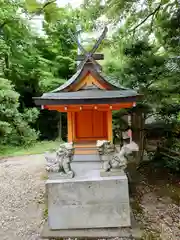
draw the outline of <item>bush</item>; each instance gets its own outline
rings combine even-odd
[[[179,172],[180,170],[180,157],[178,158],[171,159],[171,158],[163,156],[162,158],[164,163],[164,166],[172,170],[172,171]]]
[[[165,141],[164,145],[157,149],[157,150],[153,155],[152,159],[154,163],[155,166],[162,168],[167,168],[173,172],[180,172],[180,156],[179,154],[180,150],[180,146],[179,139],[178,139],[172,138],[174,139],[169,139]]]
[[[38,115],[38,110],[34,108],[32,109],[25,110],[25,112],[21,113],[20,113],[18,109],[19,107],[19,95],[14,89],[9,80],[2,78],[0,78],[0,144],[23,145],[28,145],[34,142],[38,138],[38,134],[35,130],[31,128],[30,123],[32,123],[37,119]]]

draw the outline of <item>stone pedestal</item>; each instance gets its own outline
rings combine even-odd
[[[55,239],[59,240],[64,238],[65,239],[69,238],[74,239],[96,239],[94,240],[101,239],[105,239],[116,238],[126,240],[124,239],[133,240],[141,240],[143,231],[141,230],[135,221],[133,216],[131,213],[131,220],[132,224],[131,227],[111,228],[101,228],[75,229],[55,230],[51,230],[49,227],[47,221],[44,225],[42,230],[41,237],[42,239],[51,240],[49,239],[55,240]]]
[[[116,227],[128,227],[131,225],[130,216],[128,181],[126,175],[106,177],[101,177],[99,170],[92,170],[82,177],[76,177],[72,179],[67,179],[47,180],[46,184],[46,188],[48,199],[48,225],[51,230],[72,229],[113,228]]]

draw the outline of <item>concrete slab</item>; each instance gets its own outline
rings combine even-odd
[[[84,162],[73,162],[71,163],[71,167],[73,170],[75,174],[75,178],[82,176],[83,176],[87,175],[89,171],[93,170],[97,170],[101,168],[102,164],[99,162],[92,162],[86,161]]]
[[[117,228],[104,228],[84,229],[78,229],[58,230],[51,230],[48,225],[48,222],[45,222],[41,234],[41,238],[44,239],[51,239],[70,238],[75,238],[82,239],[89,238],[93,239],[102,238],[117,238],[115,237],[126,239],[141,239],[142,235],[142,231],[137,224],[134,219],[133,215],[131,215],[131,219],[132,225],[131,227]]]
[[[100,177],[99,170],[92,170],[82,177],[70,179],[48,180],[46,184],[48,199],[48,220],[49,226],[52,230],[61,229],[101,228],[116,227],[127,227],[131,225],[130,218],[129,196],[128,187],[128,181],[126,175],[107,177]]]
[[[92,170],[96,170],[101,168],[102,164],[100,161],[99,155],[91,154],[93,155],[74,155],[73,159],[71,163],[71,166],[73,170],[75,173],[75,177],[79,176],[83,176],[88,173],[88,172]]]

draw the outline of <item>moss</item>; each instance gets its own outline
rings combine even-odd
[[[143,209],[140,204],[138,200],[136,199],[132,201],[131,204],[132,209],[135,214],[143,214]]]
[[[48,217],[48,207],[46,205],[43,212],[43,219],[47,219]]]
[[[162,196],[160,197],[166,196],[170,197],[173,203],[178,204],[176,205],[180,205],[180,188],[177,186],[173,184],[169,183],[170,184],[165,184],[165,185],[160,187],[157,192],[157,195]]]
[[[169,191],[167,191],[167,193],[175,204],[180,205],[180,188],[176,186],[172,185],[171,185],[168,187]]]
[[[156,232],[152,232],[151,230],[145,230],[141,239],[142,240],[161,240],[160,234]]]
[[[41,180],[47,180],[48,178],[48,174],[47,173],[43,173],[41,176]]]

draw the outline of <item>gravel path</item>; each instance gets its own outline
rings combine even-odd
[[[45,184],[44,186],[45,166],[45,161],[43,155],[34,155],[30,156],[15,157],[3,160],[0,160],[0,240],[40,240],[39,235],[43,221],[44,198]],[[140,195],[140,200],[139,204],[142,210],[143,214],[139,214],[147,232],[149,237],[145,236],[145,240],[149,239],[164,240],[176,240],[180,239],[180,227],[179,223],[180,209],[180,205],[173,203],[171,199],[167,195],[159,197],[155,188],[159,188],[156,185],[154,186],[149,185],[146,181],[141,181],[137,189],[136,196]],[[158,232],[157,237],[153,238],[149,235],[152,232]]]
[[[42,155],[34,155],[30,156],[15,157],[3,160],[0,160],[0,240],[39,240],[39,235],[41,224],[42,224],[44,203],[43,205],[44,197],[44,182],[43,177],[45,173],[44,170],[44,165],[45,161]]]

